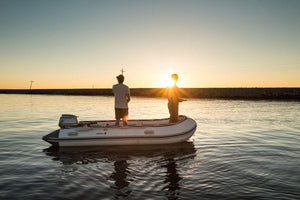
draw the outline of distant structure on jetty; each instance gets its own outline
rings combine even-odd
[[[261,100],[300,100],[300,87],[298,88],[182,88],[181,91],[183,98],[197,98],[220,99],[239,99],[250,100],[254,99]],[[24,94],[57,95],[80,95],[103,96],[112,96],[113,94],[111,89],[46,89],[16,90],[0,89],[0,94]],[[130,88],[131,96],[150,97],[166,97],[166,88]]]

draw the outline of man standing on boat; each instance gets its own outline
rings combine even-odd
[[[116,120],[115,125],[119,125],[119,124],[121,117],[123,121],[123,125],[127,125],[128,113],[128,103],[130,100],[130,91],[128,86],[124,84],[123,85],[124,80],[124,76],[122,74],[118,76],[117,75],[118,84],[113,85],[113,88],[112,88],[114,96],[115,96],[115,116]]]
[[[178,122],[178,108],[179,102],[181,102],[185,100],[180,98],[180,93],[179,89],[176,84],[178,80],[178,75],[176,74],[172,74],[171,78],[172,78],[174,83],[173,86],[167,88],[168,106],[169,111],[170,115],[170,123],[174,123]]]

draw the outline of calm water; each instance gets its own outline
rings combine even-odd
[[[78,115],[81,120],[114,119],[113,97],[14,95],[0,94],[0,199],[140,199],[281,199],[300,199],[300,102],[208,100],[190,99],[180,105],[180,114],[184,114],[196,120],[198,125],[197,130],[191,140],[182,144],[158,146],[143,146],[63,149],[59,150],[51,148],[49,144],[41,140],[41,137],[58,128],[58,120],[61,114],[70,113]],[[168,117],[167,103],[165,99],[137,98],[133,97],[130,106],[130,118],[161,118]]]

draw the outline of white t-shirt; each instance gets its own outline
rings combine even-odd
[[[115,98],[115,108],[128,108],[128,103],[126,97],[127,94],[130,94],[129,87],[123,84],[117,84],[113,85],[113,91]]]

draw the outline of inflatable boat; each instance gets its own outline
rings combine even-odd
[[[128,125],[122,126],[115,126],[115,120],[99,121],[78,121],[78,117],[74,115],[65,114],[60,117],[59,123],[60,129],[54,131],[43,137],[42,139],[55,146],[65,147],[82,146],[102,146],[125,145],[136,145],[159,144],[169,144],[183,142],[189,139],[195,132],[197,125],[195,120],[182,115],[179,116],[179,121],[176,123],[170,123],[168,118],[163,119],[129,120]]]

